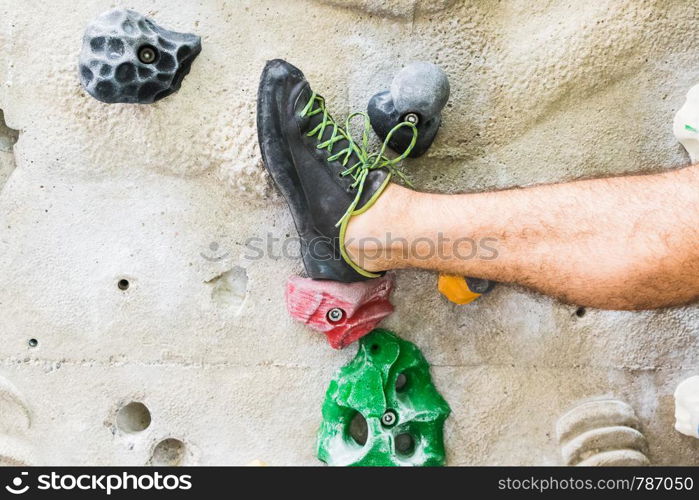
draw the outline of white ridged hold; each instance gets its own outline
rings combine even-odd
[[[694,376],[685,380],[679,384],[674,394],[675,402],[675,429],[679,432],[688,436],[699,438],[699,376]]]
[[[0,466],[19,466],[30,465],[31,461],[27,434],[31,426],[32,418],[29,406],[16,388],[4,378],[0,377]]]
[[[640,430],[640,424],[633,409],[621,400],[604,400],[589,401],[579,405],[563,415],[557,422],[556,431],[563,459],[567,465],[590,466],[615,465],[619,466],[640,465],[651,464],[646,456],[647,442]]]

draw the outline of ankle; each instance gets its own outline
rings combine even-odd
[[[393,183],[388,185],[384,192],[370,209],[365,212],[350,219],[347,227],[344,244],[350,258],[360,267],[371,272],[383,271],[400,267],[400,256],[396,254],[390,246],[391,240],[398,236],[397,233],[401,232],[401,223],[404,223],[403,215],[410,212],[409,206],[415,192]]]

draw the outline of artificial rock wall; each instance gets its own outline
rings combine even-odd
[[[293,222],[264,172],[256,143],[255,99],[259,74],[267,58],[283,57],[301,68],[338,117],[364,108],[372,94],[387,87],[395,71],[415,59],[438,63],[450,76],[452,93],[437,140],[426,156],[406,164],[417,187],[442,192],[480,191],[606,175],[658,171],[687,165],[688,157],[672,133],[672,118],[699,75],[699,9],[685,0],[524,1],[448,0],[138,1],[118,4],[108,1],[0,1],[0,277],[0,462],[39,464],[244,464],[259,458],[271,464],[316,464],[315,441],[324,393],[334,371],[353,357],[355,346],[333,352],[321,336],[290,320],[282,295],[286,278],[303,270],[298,259],[278,255],[256,258],[246,245],[250,238],[283,238],[294,233]],[[674,431],[672,391],[680,380],[699,373],[699,309],[691,307],[639,313],[580,310],[514,286],[503,286],[469,306],[453,306],[437,293],[434,273],[410,270],[397,273],[396,312],[382,324],[419,346],[431,364],[436,385],[453,409],[445,427],[449,464],[563,464],[555,432],[556,418],[581,400],[603,396],[620,398],[633,406],[648,443],[648,456],[654,464],[699,464],[699,442]],[[133,8],[168,28],[201,35],[203,49],[178,93],[152,105],[107,105],[92,99],[80,86],[76,67],[84,25],[112,6]]]

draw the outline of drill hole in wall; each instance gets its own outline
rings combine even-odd
[[[141,432],[148,428],[151,423],[151,415],[149,410],[143,403],[134,401],[129,403],[121,408],[117,413],[116,421],[118,429],[122,432],[129,434]]]
[[[356,412],[350,422],[349,427],[349,435],[358,445],[363,446],[366,444],[368,437],[368,426],[366,420],[360,412]]]
[[[34,338],[32,338],[28,340],[28,343],[29,347],[37,347],[38,345],[38,340]]]
[[[123,291],[127,291],[130,286],[130,282],[126,279],[120,279],[117,284],[118,288]]]
[[[168,438],[161,441],[154,447],[151,459],[150,464],[154,466],[177,466],[182,465],[185,457],[186,450],[186,446],[181,440],[173,438]]]
[[[581,318],[585,316],[586,314],[586,310],[584,307],[580,307],[575,311],[575,315],[579,318]]]

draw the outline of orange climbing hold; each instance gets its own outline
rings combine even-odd
[[[447,299],[456,304],[463,305],[472,302],[482,295],[481,293],[476,293],[469,288],[466,278],[462,276],[446,274],[439,274],[438,289]]]

